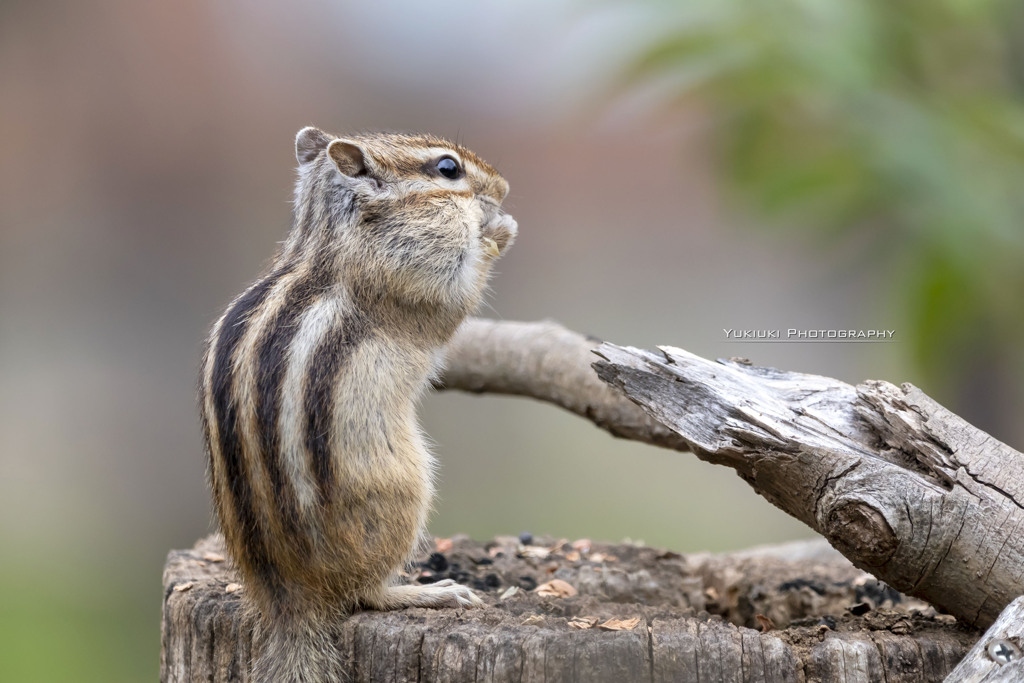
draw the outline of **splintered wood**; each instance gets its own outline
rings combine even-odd
[[[706,360],[672,346],[648,351],[604,343],[598,349],[597,373],[685,439],[699,458],[735,469],[758,493],[821,533],[852,562],[899,590],[923,598],[969,624],[987,626],[1024,587],[1024,456],[963,421],[908,383],[900,387],[873,380],[854,387],[834,379],[752,366],[744,362]]]

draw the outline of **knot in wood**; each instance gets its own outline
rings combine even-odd
[[[881,512],[863,501],[843,501],[830,511],[827,518],[825,532],[833,546],[849,557],[854,557],[868,566],[881,567],[889,561],[898,546],[898,541],[893,530]]]

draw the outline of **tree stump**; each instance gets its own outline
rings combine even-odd
[[[336,645],[350,664],[350,682],[428,681],[469,682],[598,681],[842,681],[942,681],[981,635],[923,602],[902,595],[857,568],[822,541],[799,542],[727,554],[681,554],[638,545],[610,545],[578,541],[500,537],[483,544],[460,537],[436,540],[433,552],[422,554],[403,579],[425,583],[449,577],[476,589],[488,606],[465,611],[416,609],[393,612],[359,612],[347,620]],[[239,584],[218,536],[210,536],[190,550],[170,552],[164,574],[161,680],[167,683],[194,681],[246,681],[253,650],[251,618],[240,608],[245,587]]]

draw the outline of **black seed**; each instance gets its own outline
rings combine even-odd
[[[527,591],[532,591],[537,587],[537,583],[535,579],[530,576],[520,576],[518,580],[519,587]]]
[[[871,601],[875,606],[883,604],[886,600],[890,600],[895,605],[902,601],[902,595],[896,590],[884,583],[872,580],[856,587],[856,599],[859,601]]]
[[[533,545],[533,537],[531,533],[523,531],[519,536],[519,541],[524,545]]]
[[[421,566],[434,572],[444,572],[449,568],[449,564],[445,556],[442,553],[436,552],[431,554],[427,561]]]
[[[820,595],[826,595],[826,587],[821,582],[805,579],[796,579],[782,583],[779,587],[779,591],[786,592],[784,591],[798,590],[805,587]]]
[[[484,582],[488,589],[494,589],[500,587],[502,583],[501,579],[495,573],[490,573],[484,578]]]
[[[417,582],[421,584],[431,584],[437,582],[445,577],[438,575],[422,575],[417,578]]]
[[[871,605],[865,602],[861,602],[853,605],[847,608],[850,613],[856,616],[860,616],[865,614],[871,610]]]

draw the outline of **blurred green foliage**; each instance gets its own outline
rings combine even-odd
[[[0,627],[0,680],[21,683],[34,682],[116,683],[153,679],[158,654],[159,624],[154,622],[155,611],[159,604],[159,596],[154,596],[152,587],[112,581],[112,575],[90,563],[72,566],[68,558],[39,561],[32,567],[25,557],[0,565],[0,603],[2,610]]]
[[[755,220],[790,227],[793,239],[810,239],[827,250],[868,243],[862,255],[865,271],[891,284],[883,305],[893,306],[903,324],[897,333],[919,374],[914,381],[990,429],[1017,424],[998,412],[1007,404],[1019,406],[1024,382],[1024,317],[1021,306],[1024,281],[1024,5],[996,0],[865,0],[856,3],[827,0],[697,0],[681,3],[652,0],[659,34],[624,74],[627,87],[653,80],[682,99],[694,94],[713,108],[722,173],[734,195]]]

